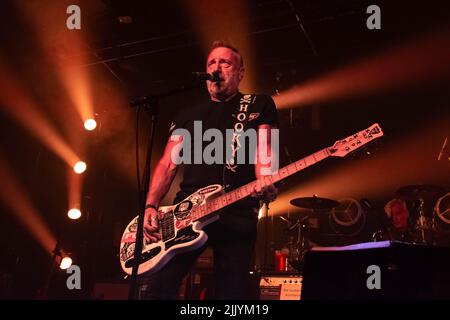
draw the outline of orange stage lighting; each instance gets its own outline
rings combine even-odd
[[[15,172],[14,171],[0,154],[0,199],[9,210],[7,211],[13,213],[22,226],[30,233],[49,255],[51,255],[56,243],[56,239],[42,219],[39,213],[34,207],[24,191],[11,172]]]
[[[229,42],[237,48],[244,58],[245,75],[239,88],[244,92],[251,92],[255,91],[253,50],[250,42],[247,36],[250,32],[249,23],[249,10],[247,1],[237,0],[227,0],[225,4],[216,0],[184,0],[184,4],[190,17],[190,19],[196,31],[205,53],[209,51],[213,41],[218,40],[224,40]]]
[[[84,122],[84,126],[86,130],[91,131],[95,129],[97,125],[96,121],[93,119],[88,119]]]
[[[94,116],[89,82],[87,70],[81,66],[86,64],[85,56],[85,52],[90,50],[89,46],[83,38],[84,27],[81,23],[81,30],[69,30],[66,25],[66,21],[69,16],[66,11],[69,5],[66,1],[56,2],[22,2],[20,8],[34,26],[34,29],[44,51],[53,63],[62,83],[78,112],[83,122]],[[96,4],[89,4],[91,9]],[[81,22],[85,21],[81,18]]]
[[[427,34],[380,53],[371,57],[365,58],[356,63],[331,72],[281,93],[282,94],[273,96],[278,109],[299,107],[338,100],[357,96],[370,95],[397,89],[401,89],[421,83],[438,79],[450,75],[450,47],[448,40],[450,36],[450,30],[445,30]]]
[[[86,163],[82,161],[78,161],[74,166],[73,168],[74,168],[75,173],[79,174],[83,173],[86,169],[87,168]]]
[[[73,208],[68,211],[68,217],[73,220],[79,219],[80,218],[82,214],[80,210],[77,208]]]
[[[60,263],[60,269],[64,270],[70,268],[70,267],[72,264],[72,260],[71,258],[66,256],[67,257],[62,258],[61,262]]]
[[[79,158],[75,153],[63,140],[58,133],[54,130],[52,126],[38,110],[38,108],[31,100],[21,86],[11,70],[8,67],[0,57],[0,86],[0,104],[6,114],[15,120],[38,139],[51,150],[61,158],[69,165],[72,166],[77,162]]]
[[[68,208],[74,208],[70,210],[76,209],[79,211],[81,204],[81,196],[82,182],[84,178],[84,175],[77,174],[72,170],[68,170],[67,173],[68,200]],[[72,216],[81,215],[81,212],[78,213],[74,212],[71,213],[69,209],[68,215],[71,219],[75,219]]]

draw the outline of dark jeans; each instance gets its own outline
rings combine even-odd
[[[141,299],[178,299],[179,291],[183,278],[187,275],[198,257],[209,244],[214,249],[214,267],[215,299],[228,299],[243,300],[248,299],[247,292],[249,286],[251,265],[256,239],[257,213],[251,208],[238,208],[234,207],[221,214],[221,218],[204,229],[208,236],[208,241],[204,247],[191,252],[179,254],[169,261],[163,269],[156,273],[148,276],[144,274],[139,277],[139,283],[143,285],[141,292]]]

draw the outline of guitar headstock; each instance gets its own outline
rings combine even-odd
[[[332,147],[328,148],[331,156],[343,157],[361,147],[365,145],[373,140],[383,136],[382,128],[376,123],[368,128],[346,138],[336,141]]]

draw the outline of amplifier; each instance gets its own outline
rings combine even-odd
[[[367,300],[384,299],[446,299],[450,299],[450,248],[405,243],[392,241],[382,241],[356,244],[342,247],[316,247],[306,253],[303,274],[302,300],[337,299],[363,299]]]
[[[301,296],[302,282],[302,276],[298,275],[288,276],[267,276],[261,275],[260,284],[260,300],[300,300]]]

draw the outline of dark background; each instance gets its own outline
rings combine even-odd
[[[80,221],[68,221],[67,216],[67,164],[46,147],[27,130],[4,113],[0,113],[1,153],[9,164],[13,175],[53,233],[85,268],[87,285],[97,282],[116,282],[124,278],[116,255],[122,230],[137,211],[138,197],[135,174],[135,110],[129,107],[128,102],[138,96],[163,93],[190,82],[190,72],[203,70],[206,53],[183,4],[179,1],[105,1],[70,1],[66,5],[78,3],[82,11],[82,33],[89,36],[81,53],[68,51],[62,35],[54,36],[53,51],[45,55],[39,44],[39,34],[46,31],[35,27],[21,11],[22,1],[2,1],[0,12],[0,53],[40,110],[61,135],[71,141],[71,132],[76,132],[85,142],[84,158],[88,164],[82,191],[82,209],[85,214]],[[386,134],[378,149],[389,148],[400,154],[405,143],[409,142],[406,157],[396,157],[395,171],[385,169],[382,162],[377,166],[377,152],[369,159],[350,160],[356,168],[366,160],[376,165],[357,184],[367,186],[356,191],[346,185],[303,190],[300,186],[316,181],[333,181],[332,170],[344,165],[346,160],[333,159],[291,178],[280,187],[280,201],[273,204],[275,214],[287,215],[288,201],[294,197],[309,196],[314,193],[335,198],[370,198],[376,212],[380,212],[386,202],[393,198],[396,188],[409,184],[432,184],[449,188],[449,163],[436,158],[449,127],[449,76],[395,91],[349,98],[279,111],[281,135],[280,152],[282,164],[303,157],[376,122],[381,124]],[[243,36],[253,49],[254,91],[273,94],[322,75],[418,35],[448,27],[448,11],[444,1],[411,2],[407,1],[296,1],[259,0],[248,2],[249,13],[243,17],[248,24],[248,34]],[[0,203],[0,253],[2,281],[5,296],[32,299],[47,277],[51,258],[21,225],[8,207]],[[59,55],[70,62],[81,55],[84,61],[83,68],[89,76],[94,111],[100,126],[93,134],[79,129],[81,125],[56,75],[56,68],[50,63],[52,55]],[[162,100],[153,157],[153,165],[161,153],[171,118],[179,109],[186,108],[202,94],[203,89],[178,95]],[[382,13],[382,30],[366,29],[367,5],[379,5]],[[55,23],[45,12],[52,1],[36,1],[34,11],[43,26]],[[289,236],[282,224],[277,220],[273,229],[274,239],[273,248],[281,248]],[[221,30],[221,6],[227,6],[227,1],[217,2],[214,24],[201,26],[223,36],[227,31]],[[73,297],[77,294],[58,289],[66,276],[56,271],[52,285],[54,297]],[[148,133],[148,116],[141,119],[140,148],[142,166],[145,153],[144,139]],[[369,241],[371,233],[378,228],[372,221],[358,237],[343,241]],[[384,175],[389,187],[376,192],[371,189],[371,182]],[[416,162],[416,155],[425,160],[409,174],[400,175],[404,165]],[[164,202],[169,204],[178,187],[179,177]],[[294,17],[299,15],[310,39],[311,45]],[[132,16],[132,24],[119,24],[118,16]],[[415,144],[416,137],[424,137]]]

